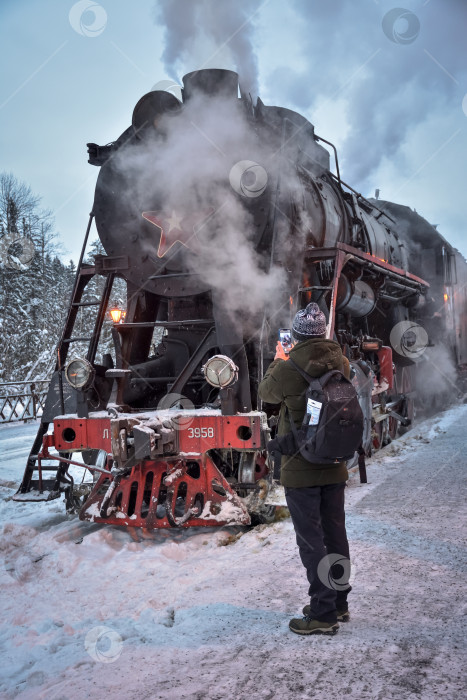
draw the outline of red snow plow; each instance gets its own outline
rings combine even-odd
[[[232,416],[222,416],[219,411],[173,411],[146,412],[140,415],[119,413],[115,418],[101,412],[83,419],[68,415],[55,417],[52,432],[44,436],[41,449],[36,458],[37,494],[18,495],[17,500],[42,500],[55,497],[64,490],[69,510],[79,508],[79,519],[109,524],[149,528],[250,524],[252,519],[263,520],[274,517],[275,507],[267,508],[264,504],[270,485],[265,457],[262,450],[262,427],[266,416],[258,412]],[[69,471],[71,466],[85,467],[93,476],[93,484],[83,484],[79,492]],[[242,481],[225,475],[227,460],[235,452],[238,456],[237,472]],[[48,492],[44,473],[55,470],[57,483]]]

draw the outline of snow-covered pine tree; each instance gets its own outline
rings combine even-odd
[[[72,270],[61,262],[58,256],[60,250],[51,213],[39,208],[40,198],[32,193],[29,187],[15,178],[11,173],[0,173],[0,381],[19,381],[49,376],[54,362],[54,349],[67,307],[74,275]],[[21,263],[21,240],[32,251],[33,257],[25,264]]]
[[[21,182],[12,174],[2,172],[0,176],[0,382],[13,381],[23,381],[50,377],[56,359],[55,350],[68,308],[76,271],[73,260],[67,266],[61,262],[60,256],[62,252],[51,212],[40,208],[40,199],[26,184]],[[126,283],[118,278],[114,282],[113,290],[106,313],[97,355],[98,363],[106,352],[114,354],[111,332],[112,322],[108,313],[111,307],[117,306],[124,310],[126,306]],[[81,307],[73,335],[87,337],[92,334],[96,317],[97,306]],[[15,240],[31,241],[33,245],[33,257],[27,264],[15,263]],[[86,288],[83,301],[100,301],[105,283],[105,277],[95,276]],[[106,253],[98,239],[91,243],[85,262],[94,264],[95,256]],[[87,343],[75,343],[70,349],[70,358],[87,355]]]

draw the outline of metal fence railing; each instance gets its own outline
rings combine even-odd
[[[18,421],[25,421],[41,417],[44,406],[50,379],[47,379],[24,382],[10,382],[0,384],[0,424]]]

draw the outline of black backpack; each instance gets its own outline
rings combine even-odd
[[[289,413],[289,419],[297,451],[308,461],[314,463],[330,463],[351,459],[362,442],[364,422],[363,415],[354,386],[339,370],[332,370],[317,378],[313,378],[289,358],[289,362],[309,383],[305,393],[307,407],[301,427],[297,429]]]

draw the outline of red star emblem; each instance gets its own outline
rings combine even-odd
[[[164,257],[169,250],[178,242],[186,247],[191,249],[196,246],[197,241],[196,234],[201,226],[212,214],[214,210],[213,208],[187,216],[183,216],[178,212],[172,211],[170,215],[162,211],[150,211],[142,212],[142,217],[160,229],[160,240],[157,255],[160,258]]]

